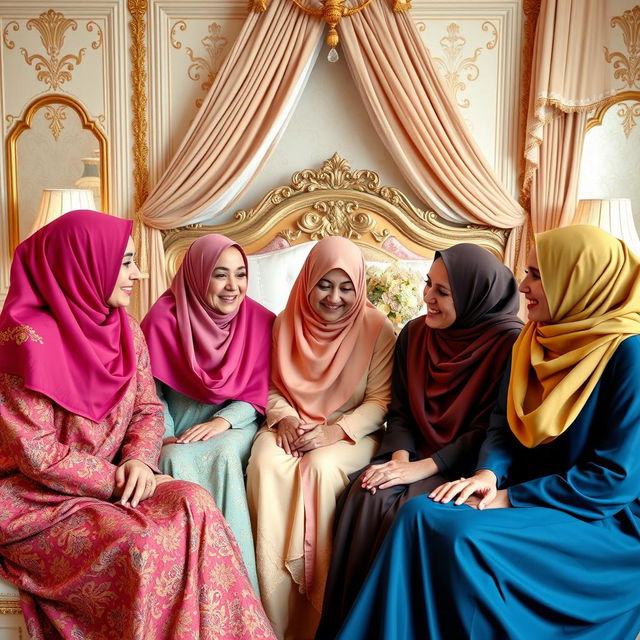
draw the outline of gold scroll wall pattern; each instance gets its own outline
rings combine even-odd
[[[197,55],[192,48],[188,46],[184,47],[184,51],[190,62],[186,73],[190,79],[197,82],[202,81],[199,88],[206,94],[213,84],[228,48],[229,42],[228,38],[224,36],[221,25],[215,22],[208,24],[208,34],[200,40],[204,48],[204,55]],[[170,41],[173,48],[180,51],[184,45],[178,38],[178,32],[185,32],[188,28],[185,20],[179,20],[170,29]],[[202,96],[195,100],[195,108],[200,108],[204,100]]]
[[[82,47],[74,53],[70,52],[65,53],[65,41],[68,30],[76,32],[79,26],[78,21],[68,18],[62,13],[49,9],[35,18],[28,19],[25,25],[27,31],[37,30],[44,53],[31,53],[23,46],[19,50],[27,66],[33,68],[37,80],[46,86],[46,91],[64,90],[63,85],[72,81],[74,72],[83,62],[87,47]],[[62,105],[51,105],[46,108],[45,118],[51,122],[50,129],[56,141],[64,128],[66,117],[66,107]],[[21,29],[21,25],[13,19],[4,27],[2,36],[4,47],[10,51],[16,48],[15,36]],[[104,43],[104,36],[101,27],[93,20],[87,20],[85,26],[86,31],[96,36],[88,43],[94,51],[100,49]],[[5,127],[9,129],[20,116],[15,114],[6,114],[5,119]],[[104,114],[99,114],[94,119],[103,127],[106,119]]]
[[[31,53],[25,48],[21,46],[20,51],[27,65],[34,68],[37,80],[48,86],[49,91],[60,90],[63,84],[72,80],[73,71],[82,64],[87,47],[82,47],[75,53],[64,53],[66,33],[70,30],[75,32],[78,28],[78,21],[67,18],[61,13],[50,9],[27,21],[25,26],[28,31],[36,30],[39,34],[44,53]],[[103,46],[103,32],[99,25],[93,20],[88,20],[85,26],[86,30],[91,33],[96,32],[97,38],[90,43],[92,49],[96,50]],[[15,43],[10,36],[10,31],[16,32],[20,31],[20,25],[15,21],[10,21],[3,30],[3,40],[5,47],[11,50],[15,48]]]
[[[454,22],[447,25],[447,35],[439,40],[442,56],[438,56],[431,54],[433,62],[443,78],[446,87],[453,101],[461,108],[469,108],[471,103],[468,97],[461,98],[457,95],[467,90],[467,83],[475,82],[480,77],[480,67],[476,64],[483,50],[491,50],[495,48],[498,42],[498,28],[490,21],[484,21],[481,27],[483,32],[490,32],[491,40],[480,47],[476,47],[471,55],[466,55],[467,39],[462,34],[460,25]],[[416,26],[420,32],[426,31],[428,25],[423,21],[417,21]]]
[[[623,129],[625,137],[629,138],[637,123],[635,119],[640,119],[640,4],[610,19],[611,28],[621,30],[626,52],[620,51],[611,51],[604,46],[604,58],[612,67],[613,75],[615,79],[620,81],[619,92],[614,102],[616,106],[616,114]],[[602,123],[604,114],[612,103],[608,103],[599,108],[589,120],[587,126],[587,130]]]

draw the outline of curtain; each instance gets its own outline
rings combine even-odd
[[[451,219],[510,229],[521,226],[525,221],[525,212],[511,194],[506,191],[482,154],[445,89],[411,18],[405,13],[394,13],[385,1],[370,5],[363,11],[340,23],[341,41],[354,79],[362,96],[375,128],[409,183],[422,200],[442,215]],[[511,233],[504,262],[514,267],[517,233]]]
[[[616,50],[615,13],[621,3],[610,0],[542,0],[536,31],[525,147],[525,161],[524,194],[530,196],[531,208],[531,229],[535,233],[570,224],[576,208],[578,183],[587,112],[613,99],[618,92],[625,89],[624,75],[617,72],[610,52]]]
[[[304,14],[288,0],[272,0],[266,13],[251,13],[180,146],[163,174],[138,212],[139,222],[140,261],[142,269],[149,272],[149,279],[140,282],[137,310],[141,316],[167,287],[163,246],[160,230],[208,220],[227,210],[249,185],[268,158],[284,129],[304,88],[320,45],[323,23]]]

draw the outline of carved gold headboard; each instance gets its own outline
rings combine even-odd
[[[173,276],[187,248],[196,238],[209,233],[221,233],[239,243],[249,255],[334,235],[344,236],[359,244],[368,259],[390,260],[396,258],[431,258],[435,251],[462,242],[471,242],[487,248],[502,259],[508,234],[508,230],[470,225],[457,225],[443,219],[433,212],[416,208],[400,190],[387,186],[381,186],[378,174],[370,170],[351,170],[346,160],[335,154],[317,170],[307,169],[294,173],[289,185],[278,187],[268,192],[256,206],[250,209],[237,211],[232,222],[214,226],[192,225],[163,232],[168,276]]]

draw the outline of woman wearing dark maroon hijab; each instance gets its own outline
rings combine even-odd
[[[466,243],[436,253],[424,290],[428,313],[407,323],[396,343],[392,381],[392,398],[387,419],[387,427],[379,452],[372,465],[352,476],[352,483],[341,496],[336,517],[334,548],[317,639],[334,638],[356,597],[375,554],[400,507],[411,497],[429,492],[449,477],[459,477],[471,471],[486,430],[508,356],[522,326],[516,315],[519,305],[517,284],[511,272],[486,250]]]

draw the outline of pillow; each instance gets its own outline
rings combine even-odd
[[[293,284],[299,273],[306,258],[317,241],[311,241],[263,254],[248,255],[249,282],[247,290],[247,295],[260,303],[276,314],[280,313],[285,307]],[[432,262],[429,258],[422,260],[397,260],[398,265],[419,271],[425,279]],[[388,266],[390,262],[378,262],[366,261],[366,267],[373,266],[383,269]]]
[[[293,284],[298,275],[307,256],[317,241],[311,241],[263,254],[254,254],[247,257],[248,261],[249,281],[247,291],[247,295],[260,303],[276,314],[280,313],[285,307]]]

